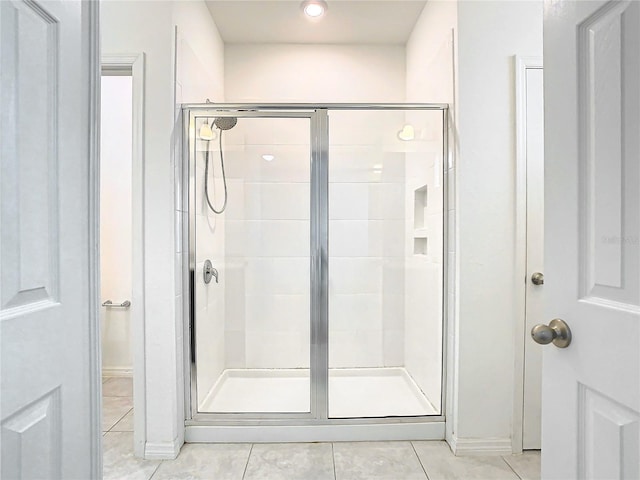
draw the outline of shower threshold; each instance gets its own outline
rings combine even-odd
[[[406,370],[401,367],[389,367],[385,368],[351,368],[329,369],[329,418],[357,418],[423,416],[438,415],[437,411]],[[199,411],[203,413],[285,412],[292,413],[309,411],[310,399],[310,378],[308,369],[227,369],[220,376],[201,404]]]

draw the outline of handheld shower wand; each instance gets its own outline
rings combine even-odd
[[[209,177],[208,173],[209,167],[209,156],[210,152],[209,147],[209,142],[207,145],[205,160],[205,183],[204,187],[206,200],[209,207],[214,213],[219,214],[223,213],[225,210],[227,205],[228,195],[225,170],[224,167],[224,158],[222,146],[222,136],[223,131],[229,130],[237,124],[237,117],[218,117],[213,121],[213,125],[220,130],[219,137],[219,145],[221,169],[222,173],[224,189],[224,199],[222,207],[219,210],[214,207],[210,199],[208,189]],[[208,142],[215,137],[212,135],[207,135],[204,139]]]

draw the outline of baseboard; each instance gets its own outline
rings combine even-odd
[[[133,373],[133,369],[130,367],[116,367],[106,368],[102,367],[102,377],[132,377]]]
[[[512,455],[512,448],[511,439],[507,438],[458,438],[455,434],[447,439],[453,452],[457,456],[472,456],[485,455],[489,456],[496,455]]]
[[[147,442],[144,451],[144,459],[167,460],[172,460],[178,457],[182,443],[179,438],[175,438],[172,442],[163,442],[155,443]]]

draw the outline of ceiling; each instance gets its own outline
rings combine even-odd
[[[426,2],[422,0],[327,0],[329,9],[320,20],[310,20],[301,12],[301,0],[245,0],[221,1],[207,0],[206,3],[225,43],[266,43],[367,44],[405,45]]]

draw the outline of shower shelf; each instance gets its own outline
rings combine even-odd
[[[427,256],[428,240],[427,229],[425,228],[426,224],[426,214],[428,199],[428,186],[424,185],[414,191],[414,218],[413,247],[413,254],[416,255]]]
[[[428,240],[426,237],[414,237],[414,255],[418,255],[427,256]]]
[[[428,200],[428,186],[424,185],[414,191],[414,229],[421,229],[425,227],[426,223],[426,212]]]

